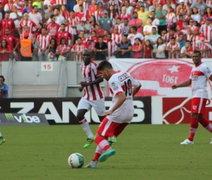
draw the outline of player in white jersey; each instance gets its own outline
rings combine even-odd
[[[91,51],[87,49],[85,49],[82,54],[84,63],[80,66],[82,72],[83,80],[80,84],[79,90],[81,91],[85,90],[83,96],[79,102],[78,107],[77,115],[77,119],[78,119],[80,124],[85,132],[87,136],[87,142],[84,146],[84,148],[86,148],[90,146],[94,139],[94,136],[89,126],[89,124],[84,116],[87,111],[92,107],[94,108],[96,112],[99,117],[100,121],[104,118],[103,113],[105,109],[103,92],[100,86],[100,82],[104,81],[97,69],[98,64],[93,61],[91,61]]]
[[[133,97],[139,90],[141,86],[139,82],[131,77],[129,73],[118,71],[119,72],[114,71],[111,64],[107,61],[102,61],[98,67],[98,71],[101,73],[102,77],[108,81],[111,93],[113,94],[112,101],[109,111],[104,112],[105,117],[97,129],[97,133],[95,139],[97,146],[93,160],[85,167],[88,168],[96,168],[98,161],[102,162],[112,155],[116,154],[116,150],[111,148],[107,139],[112,136],[119,136],[124,129],[131,121],[133,117],[134,111],[133,101]]]
[[[180,84],[171,86],[173,90],[174,89],[181,87],[185,87],[191,85],[192,90],[191,111],[190,133],[189,137],[179,144],[194,144],[193,139],[195,135],[199,123],[207,130],[212,133],[212,127],[210,123],[209,124],[209,120],[203,117],[205,110],[206,103],[208,99],[208,93],[206,89],[207,85],[207,81],[208,79],[212,81],[212,73],[210,69],[206,65],[201,62],[201,52],[199,51],[194,51],[192,57],[195,67],[192,68],[191,74],[188,80]],[[212,144],[212,141],[209,143]]]

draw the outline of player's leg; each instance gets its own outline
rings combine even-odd
[[[203,115],[205,112],[205,108],[207,101],[207,99],[203,99],[203,103],[202,108],[200,114],[201,112],[201,115],[199,119],[199,123],[207,130],[211,133],[212,133],[212,127],[208,119],[206,119]],[[209,143],[212,144],[212,141]]]
[[[0,145],[4,143],[5,141],[5,140],[2,135],[0,130]]]
[[[203,98],[192,98],[191,103],[191,115],[190,132],[189,137],[179,144],[191,144],[195,143],[193,141],[197,128],[198,128],[199,120],[201,116],[201,114],[200,113],[203,106]]]
[[[93,100],[91,106],[92,104],[92,106],[95,110],[99,118],[100,122],[102,122],[102,121],[105,117],[103,115],[104,110],[105,112],[105,107],[104,98],[94,101]],[[108,137],[109,144],[112,148],[114,145],[117,141],[115,136],[111,137]]]
[[[86,166],[84,167],[88,168],[92,168],[96,167],[98,161],[104,150],[107,151],[103,154],[107,153],[106,159],[104,154],[104,160],[106,160],[109,156],[114,155],[116,151],[110,147],[108,140],[107,141],[108,136],[111,136],[112,138],[115,128],[114,123],[110,121],[106,118],[104,118],[102,122],[100,124],[97,130],[97,132],[96,136],[95,141],[97,145],[97,146],[93,160]]]
[[[84,148],[86,148],[90,146],[90,145],[94,140],[94,136],[91,130],[88,122],[86,118],[85,119],[85,114],[90,108],[91,107],[89,103],[86,99],[82,98],[81,99],[78,105],[77,118],[82,128],[83,129],[87,136],[87,141],[85,145],[84,144]]]

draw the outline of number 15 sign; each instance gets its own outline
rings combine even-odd
[[[53,63],[51,62],[42,62],[41,65],[41,71],[53,71]]]

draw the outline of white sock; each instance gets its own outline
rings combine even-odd
[[[1,130],[0,132],[0,137],[2,137]]]
[[[83,121],[79,121],[80,124],[86,134],[88,138],[93,138],[94,136],[89,126],[89,124],[86,119],[81,120]]]

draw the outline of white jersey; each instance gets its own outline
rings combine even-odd
[[[110,115],[107,116],[108,119],[114,122],[119,123],[130,123],[131,119],[132,120],[134,112],[133,100],[132,87],[138,87],[140,84],[137,80],[133,79],[128,73],[119,71],[114,74],[113,74],[109,80],[109,82],[110,92],[113,94],[112,103],[110,107],[111,110],[116,103],[118,99],[118,96],[116,96],[120,93],[125,93],[126,97],[126,99],[124,103]]]
[[[208,79],[212,74],[211,70],[204,64],[202,63],[196,67],[193,67],[192,71],[191,72],[190,78],[192,81],[192,98],[199,97],[204,98],[208,98],[208,93],[206,88],[207,86],[207,81]]]

